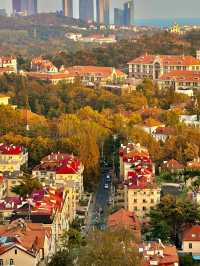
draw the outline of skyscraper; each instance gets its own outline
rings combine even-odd
[[[13,14],[15,14],[17,12],[21,12],[21,0],[12,0],[12,2]]]
[[[109,25],[110,23],[110,0],[96,0],[96,4],[97,18],[97,23],[100,24],[104,24]]]
[[[124,10],[118,8],[114,8],[114,24],[117,25],[123,25],[124,23]]]
[[[33,15],[37,14],[37,0],[14,0],[12,1],[13,7],[13,12],[14,14],[19,13],[24,13],[26,15]]]
[[[126,2],[124,5],[124,25],[134,25],[134,0],[133,0]]]
[[[63,14],[64,16],[73,17],[73,0],[63,0]]]
[[[88,21],[94,21],[94,4],[93,0],[79,0],[79,17],[81,20]]]

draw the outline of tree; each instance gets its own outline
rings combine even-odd
[[[73,260],[70,253],[68,252],[70,251],[65,250],[61,250],[56,253],[55,253],[51,259],[51,260],[48,264],[48,266],[70,266],[74,265]]]
[[[92,266],[90,265],[98,266],[102,265],[107,266],[134,266],[139,265],[140,259],[138,254],[133,244],[134,238],[130,232],[126,230],[116,232],[108,231],[96,231],[90,234],[87,240],[87,245],[81,249],[79,258],[78,259],[78,265],[83,266]]]
[[[150,219],[151,229],[153,237],[160,238],[164,241],[166,241],[169,239],[177,245],[179,244],[179,239],[181,234],[185,227],[189,224],[189,225],[197,223],[200,219],[200,208],[197,204],[192,202],[189,200],[175,197],[170,195],[167,195],[162,198],[160,202],[155,208],[150,211]],[[162,231],[164,233],[162,236]]]
[[[192,143],[187,143],[187,146],[185,150],[184,149],[184,153],[186,160],[193,160],[194,158],[198,158],[199,154],[199,148],[196,144]]]
[[[26,198],[29,194],[29,196],[36,190],[38,190],[42,188],[42,186],[38,180],[29,176],[28,174],[24,174],[20,181],[20,184],[13,187],[11,191],[16,194],[20,196],[21,197]]]

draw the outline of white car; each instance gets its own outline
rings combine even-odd
[[[110,186],[106,183],[104,186],[105,189],[108,189],[109,187]]]
[[[110,175],[107,175],[106,178],[108,180],[110,180]]]

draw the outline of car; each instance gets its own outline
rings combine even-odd
[[[108,189],[109,187],[110,186],[106,183],[104,186],[105,189]]]
[[[108,181],[112,180],[111,179],[110,175],[106,175],[106,180]]]

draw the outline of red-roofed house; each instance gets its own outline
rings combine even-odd
[[[47,185],[50,185],[63,186],[64,183],[67,186],[72,186],[76,188],[77,196],[77,201],[80,197],[84,190],[83,185],[83,175],[84,167],[82,163],[78,158],[73,155],[66,154],[60,153],[52,153],[41,160],[41,164],[35,167],[32,172],[32,175],[37,178],[41,182]]]
[[[172,159],[168,161],[164,161],[162,165],[161,164],[162,171],[172,172],[183,171],[185,167],[176,160],[174,159]]]
[[[146,242],[142,244],[140,244],[138,248],[139,252],[142,257],[142,261],[141,266],[154,266],[152,265],[159,266],[179,266],[179,259],[177,251],[175,246],[169,245],[163,245],[161,241],[157,242]]]
[[[0,172],[9,172],[20,171],[21,167],[21,166],[25,165],[28,161],[28,153],[25,148],[24,148],[20,146],[16,146],[11,144],[9,145],[1,143],[0,146]]]
[[[33,59],[32,58],[31,65],[31,70],[33,71],[45,73],[56,73],[58,72],[58,68],[55,66],[54,66],[52,62],[46,59],[41,58],[43,57],[38,57]]]
[[[141,226],[139,220],[136,215],[132,212],[128,211],[123,208],[116,212],[110,215],[109,215],[107,224],[109,228],[109,229],[114,230],[126,229],[132,231],[137,240],[140,240],[141,238]]]
[[[33,266],[37,265],[46,259],[54,253],[54,246],[55,244],[53,240],[53,236],[50,228],[46,227],[42,224],[38,224],[26,223],[24,220],[20,219],[15,221],[8,225],[0,225],[0,265],[8,265],[23,266],[21,265]]]
[[[200,225],[195,225],[185,230],[184,234],[183,232],[182,245],[182,249],[184,253],[192,253],[192,255],[200,255]]]
[[[119,70],[112,67],[91,66],[90,66],[73,66],[62,70],[65,72],[66,72],[70,73],[73,76],[79,77],[82,81],[84,83],[92,82],[93,83],[97,83],[95,82],[102,83],[114,83],[118,82],[123,81],[126,79],[127,75],[123,72]]]
[[[175,134],[175,130],[173,128],[169,127],[159,127],[153,132],[152,136],[157,140],[155,141],[160,141],[164,142],[171,136]]]
[[[164,89],[170,89],[170,88],[174,89],[175,92],[180,93],[186,94],[189,96],[193,96],[193,91],[195,90],[199,90],[200,88],[200,68],[199,71],[179,71],[181,70],[172,71],[161,76],[158,81],[159,88]]]
[[[157,120],[152,118],[150,118],[146,119],[141,125],[138,126],[140,127],[147,133],[151,135],[154,135],[155,131],[156,133],[157,128],[164,128],[165,126],[164,124]]]
[[[129,76],[141,79],[146,78],[157,80],[164,74],[168,73],[174,70],[183,71],[187,70],[188,71],[199,71],[200,69],[200,60],[192,56],[176,55],[155,55],[145,54],[129,62],[128,61],[129,69]]]

